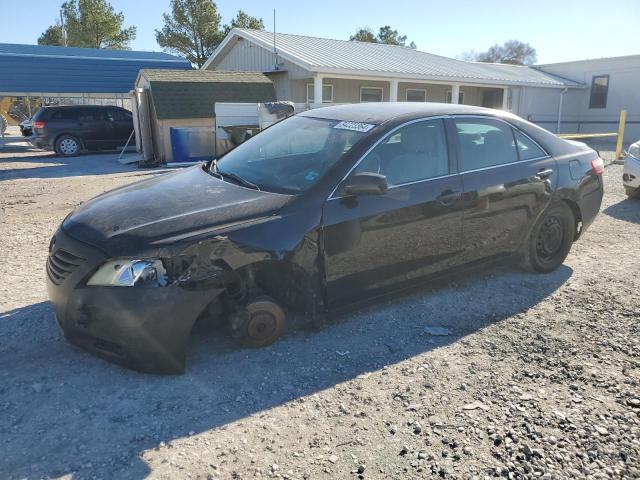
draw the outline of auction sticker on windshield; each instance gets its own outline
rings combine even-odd
[[[342,121],[336,125],[332,128],[338,129],[349,130],[361,132],[365,133],[375,127],[375,125],[366,123],[347,121]]]

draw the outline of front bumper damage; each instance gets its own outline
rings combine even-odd
[[[66,338],[76,345],[94,354],[127,367],[146,372],[161,373],[180,373],[184,371],[186,354],[190,333],[197,318],[207,305],[219,295],[222,289],[187,289],[175,283],[162,287],[118,287],[86,286],[86,280],[109,258],[99,250],[77,241],[59,228],[52,241],[47,267],[47,289],[58,322]]]

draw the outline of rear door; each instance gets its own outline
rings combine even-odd
[[[106,116],[103,109],[91,107],[82,107],[77,109],[78,114],[77,128],[86,148],[91,149],[97,149],[104,148],[109,142],[108,137]]]
[[[455,117],[455,122],[465,207],[463,219],[463,230],[465,242],[465,261],[521,250],[530,229],[540,213],[548,204],[557,184],[558,173],[556,163],[538,144],[521,131],[505,121],[490,117]]]
[[[339,191],[326,201],[323,211],[324,262],[329,304],[334,306],[374,294],[457,264],[461,252],[462,214],[460,203],[462,185],[460,177],[452,168],[443,119],[430,119],[411,122],[393,131],[368,153],[351,173],[371,172],[385,175],[389,186],[387,193],[382,195],[341,197]]]

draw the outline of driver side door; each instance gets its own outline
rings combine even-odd
[[[424,276],[456,265],[461,257],[462,221],[462,182],[450,157],[444,119],[429,119],[410,122],[393,130],[366,154],[349,175],[365,172],[377,173],[386,176],[388,187],[387,193],[376,195],[345,195],[340,186],[323,206],[323,256],[328,300],[331,307],[381,293],[388,289],[399,288]]]

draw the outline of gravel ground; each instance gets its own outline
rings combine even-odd
[[[154,376],[129,371],[92,357],[64,341],[53,320],[44,285],[44,265],[50,236],[63,217],[81,202],[104,191],[158,173],[119,166],[112,155],[92,155],[69,160],[27,153],[12,157],[0,153],[0,459],[0,478],[271,478],[480,478],[500,476],[515,478],[640,478],[640,279],[637,262],[640,245],[640,202],[625,199],[620,181],[621,166],[608,166],[603,211],[560,269],[544,276],[501,267],[336,318],[319,332],[295,331],[270,347],[259,350],[241,350],[216,331],[194,334],[186,375]]]

